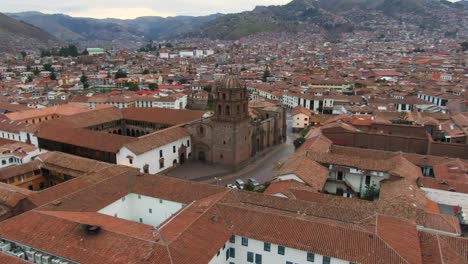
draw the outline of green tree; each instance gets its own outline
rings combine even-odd
[[[255,190],[255,186],[249,182],[244,185],[244,190],[249,191],[253,191]]]
[[[58,55],[64,57],[72,56],[73,57],[77,57],[79,55],[78,48],[74,45],[68,45],[70,46],[60,48]]]
[[[126,85],[130,91],[139,91],[140,89],[139,90],[139,85],[133,82],[126,82]]]
[[[185,78],[183,78],[179,80],[179,83],[182,84],[187,84],[188,80]]]
[[[155,83],[150,83],[148,86],[149,90],[154,91],[158,88],[158,85]]]
[[[85,89],[89,88],[88,78],[87,76],[83,74],[80,78],[80,81]]]
[[[33,81],[33,80],[32,76],[28,76],[27,80],[26,78],[26,83],[29,83]]]
[[[263,75],[262,79],[264,83],[265,82],[266,82],[268,77],[272,76],[271,75],[269,68],[267,67],[264,72]]]
[[[379,195],[379,191],[377,188],[376,184],[371,184],[373,185],[366,185],[365,187],[365,191],[363,195],[363,199],[365,199],[371,201],[375,200]]]
[[[463,52],[467,51],[468,49],[468,41],[465,41],[460,44]]]
[[[52,71],[52,65],[47,63],[48,64],[44,64],[43,66],[45,71]]]
[[[203,90],[209,93],[211,93],[212,89],[212,86],[210,85],[206,85],[208,86],[205,86],[204,85]]]
[[[212,94],[210,93],[208,96],[207,107],[206,105],[207,110],[212,111],[214,110],[214,99]]]
[[[296,149],[300,147],[306,140],[304,137],[301,137],[295,140],[294,141],[293,143]]]
[[[54,73],[56,72],[51,72],[50,77],[51,80],[56,80],[57,78],[56,74]]]
[[[35,76],[39,75],[40,72],[38,68],[36,67],[33,71],[34,75],[37,75]]]
[[[115,79],[124,78],[125,78],[127,77],[127,73],[121,69],[120,69],[116,72],[115,76]]]
[[[146,74],[145,75],[150,73],[151,72],[147,69],[145,69],[142,73],[142,74]]]
[[[27,55],[28,54],[24,51],[22,51],[21,53],[23,60]]]

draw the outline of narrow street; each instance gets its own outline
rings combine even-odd
[[[259,183],[263,183],[270,180],[274,178],[275,174],[274,169],[275,164],[279,161],[287,159],[290,155],[294,153],[294,147],[293,142],[297,135],[292,132],[292,119],[291,114],[289,108],[287,111],[287,138],[286,142],[280,145],[273,148],[265,157],[261,157],[253,163],[239,171],[235,173],[220,177],[217,184],[224,185],[234,183],[235,179],[241,179],[245,181],[250,178],[255,178]],[[203,182],[213,183],[216,184],[217,180],[213,179],[208,180],[204,179]]]
[[[292,120],[289,108],[287,111],[287,138],[285,143],[273,147],[261,156],[254,158],[257,159],[241,170],[236,172],[230,172],[228,169],[221,166],[217,166],[200,163],[195,161],[189,162],[167,173],[168,176],[174,177],[182,179],[208,183],[222,185],[234,183],[235,179],[242,179],[245,181],[250,178],[255,178],[259,183],[263,183],[274,178],[275,174],[274,167],[277,162],[287,159],[290,155],[294,153],[294,147],[293,142],[297,135],[297,134],[292,133]]]

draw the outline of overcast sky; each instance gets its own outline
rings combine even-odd
[[[34,0],[0,0],[0,12],[10,12],[39,11],[45,13],[62,13],[74,16],[101,18],[105,18],[109,17],[116,18],[133,18],[141,16],[160,16],[191,15],[206,15],[216,13],[230,13],[251,10],[258,5],[278,5],[290,2],[292,0],[80,0],[76,1],[72,0],[48,0],[44,1]]]

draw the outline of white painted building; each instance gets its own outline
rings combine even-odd
[[[179,164],[184,163],[191,154],[191,140],[190,136],[185,136],[185,137],[161,146],[153,148],[151,150],[141,154],[136,154],[129,149],[132,147],[122,147],[116,156],[117,164],[129,166],[140,169],[143,172],[154,174],[161,172]],[[182,157],[178,150],[181,148],[186,148],[186,156]]]
[[[386,172],[378,171],[369,171],[343,166],[333,165],[329,165],[329,175],[326,183],[323,189],[329,193],[341,195],[345,197],[353,197],[353,192],[363,194],[366,192],[366,186],[370,186],[375,184],[376,189],[379,190],[381,181],[390,178],[390,174]]]
[[[213,258],[209,263],[210,264],[250,263],[261,264],[281,263],[284,264],[305,264],[309,263],[320,264],[352,264],[352,262],[327,256],[320,255],[313,252],[308,252],[298,249],[283,246],[272,243],[257,240],[250,238],[238,236],[232,236]]]

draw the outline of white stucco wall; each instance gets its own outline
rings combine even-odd
[[[152,197],[131,193],[98,211],[99,213],[141,223],[158,226],[174,214],[185,206],[185,204],[175,202]]]
[[[264,242],[254,239],[248,238],[248,246],[244,246],[241,244],[242,238],[236,235],[234,244],[229,241],[226,242],[225,247],[220,249],[220,254],[213,257],[209,264],[251,263],[255,263],[255,254],[261,255],[261,264],[284,264],[288,262],[296,264],[305,264],[310,263],[319,264],[323,263],[323,256],[319,254],[314,254],[314,262],[307,261],[307,252],[302,250],[285,247],[285,254],[283,255],[278,254],[278,245],[272,243],[270,247],[270,252],[264,251]],[[330,264],[349,264],[350,261],[334,258],[330,256],[331,258]],[[226,259],[226,253],[230,248],[234,248],[235,257]],[[254,262],[247,262],[247,253],[251,251],[254,255]]]
[[[191,138],[188,136],[176,141],[171,143],[154,149],[145,153],[138,155],[138,156],[128,149],[129,148],[124,147],[118,152],[116,157],[118,165],[124,165],[140,169],[144,173],[144,166],[149,164],[149,169],[148,173],[155,174],[165,170],[173,166],[174,159],[178,163],[176,164],[180,164],[180,159],[178,151],[182,144],[187,147],[187,154],[186,161],[191,152]],[[164,167],[160,169],[160,150],[162,150],[164,161]],[[129,156],[134,157],[131,165],[130,161],[127,157]],[[173,152],[174,145],[176,148],[176,153]],[[188,141],[190,144],[187,144]]]
[[[300,113],[295,115],[294,114],[292,123],[293,128],[300,129],[307,127],[310,123],[310,117],[302,113]]]

